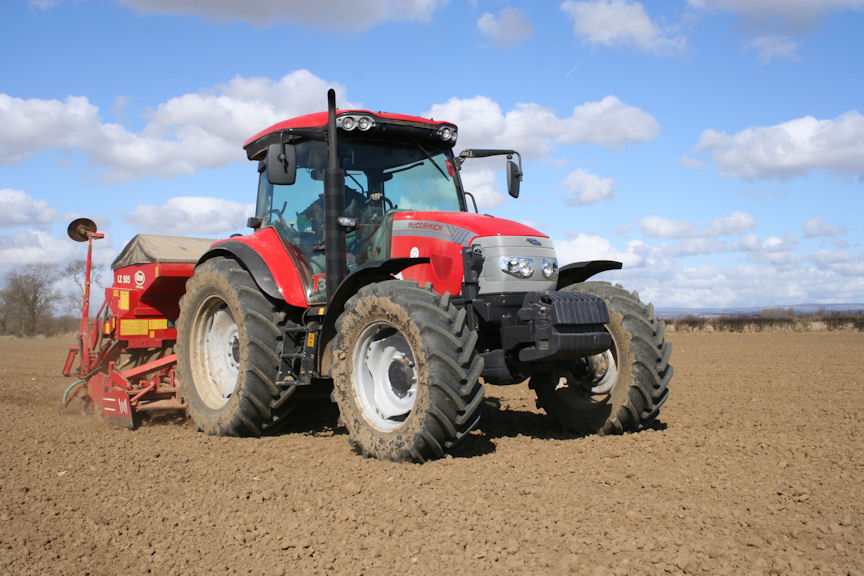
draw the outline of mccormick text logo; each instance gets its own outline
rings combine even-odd
[[[394,220],[393,225],[393,236],[411,236],[433,238],[451,242],[463,245],[468,245],[470,240],[477,235],[469,230],[450,224],[432,221],[414,220]]]
[[[408,229],[413,230],[430,230],[439,232],[443,231],[443,225],[439,223],[432,222],[416,221],[408,221]]]

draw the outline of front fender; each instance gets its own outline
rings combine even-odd
[[[291,306],[306,308],[309,304],[304,286],[311,283],[311,273],[299,267],[306,264],[301,259],[294,257],[273,228],[264,228],[251,235],[233,238],[215,244],[199,259],[198,264],[217,256],[227,256],[239,261],[250,273],[262,292],[275,299],[284,301]],[[301,274],[310,278],[304,283]]]
[[[560,290],[565,287],[573,284],[583,282],[589,278],[603,271],[622,269],[622,262],[606,260],[592,260],[572,263],[560,268],[556,289]]]

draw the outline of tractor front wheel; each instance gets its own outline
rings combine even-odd
[[[669,362],[671,344],[665,341],[663,321],[654,317],[653,308],[642,303],[636,294],[603,282],[587,282],[569,286],[563,290],[591,294],[604,298],[611,320],[606,326],[613,339],[612,347],[604,353],[571,362],[569,366],[535,373],[530,380],[530,387],[536,391],[538,407],[542,407],[553,420],[567,431],[583,434],[618,434],[641,429],[656,417],[660,407],[668,397],[668,384],[674,371]]]
[[[280,321],[283,316],[274,302],[260,291],[249,273],[234,260],[219,257],[207,261],[197,268],[181,301],[177,342],[179,393],[186,404],[189,415],[199,430],[212,435],[259,436],[272,424],[274,419],[274,406],[278,404],[284,412],[284,403],[275,382],[279,367],[282,336]]]
[[[465,437],[478,420],[484,390],[479,380],[484,361],[475,353],[476,333],[466,325],[466,313],[449,302],[449,295],[442,296],[431,290],[406,281],[392,280],[366,286],[350,299],[338,320],[333,371],[334,395],[352,444],[364,455],[386,460],[420,462],[441,456]]]

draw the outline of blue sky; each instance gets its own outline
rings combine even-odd
[[[513,147],[523,153],[525,175],[520,199],[506,197],[501,159],[467,162],[464,179],[485,212],[530,224],[553,237],[561,262],[598,258],[623,260],[625,269],[607,276],[663,307],[774,306],[814,302],[864,302],[864,0],[505,1],[381,0],[245,0],[13,0],[0,3],[0,277],[36,261],[61,267],[84,252],[65,235],[66,224],[78,215],[92,217],[108,237],[97,243],[97,259],[108,263],[136,232],[219,237],[243,231],[255,197],[256,171],[241,149],[242,140],[278,120],[324,108],[326,88],[336,87],[340,105],[436,117],[461,126],[456,151],[469,147]]]

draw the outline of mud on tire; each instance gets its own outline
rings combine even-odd
[[[566,287],[565,291],[581,292],[602,297],[607,305],[610,321],[606,326],[613,339],[612,349],[606,353],[574,362],[568,370],[560,369],[534,374],[529,383],[537,395],[537,402],[557,424],[566,430],[582,434],[618,434],[641,429],[655,419],[669,392],[668,385],[674,371],[669,362],[672,345],[665,341],[665,324],[654,316],[653,307],[644,305],[636,294],[604,282],[586,282]]]
[[[334,342],[334,398],[338,405],[352,445],[364,455],[386,460],[419,462],[440,457],[465,437],[478,421],[484,390],[479,380],[484,361],[475,352],[477,334],[466,325],[466,313],[449,302],[449,295],[440,296],[430,288],[422,288],[411,282],[394,280],[369,285],[363,288],[346,303],[345,310],[337,321],[337,335]]]
[[[181,300],[181,310],[177,325],[178,383],[180,396],[186,404],[189,415],[198,429],[211,435],[258,436],[268,430],[291,409],[293,388],[281,389],[274,384],[279,369],[284,317],[275,302],[261,292],[248,272],[235,261],[219,257],[207,261],[196,269],[194,276],[188,281],[186,293]]]

